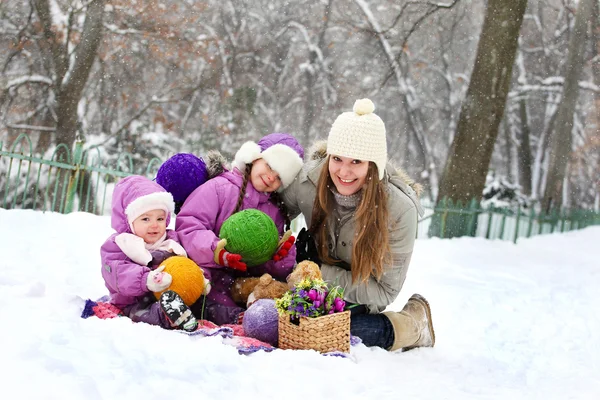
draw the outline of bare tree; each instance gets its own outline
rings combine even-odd
[[[445,197],[465,203],[481,195],[498,131],[498,127],[503,115],[506,97],[508,92],[519,32],[527,2],[523,0],[490,0],[488,4],[479,44],[477,56],[466,99],[463,105],[455,136],[441,182],[438,200]]]
[[[51,57],[52,73],[56,95],[56,144],[64,144],[70,149],[76,138],[78,121],[77,108],[85,85],[95,59],[102,36],[102,24],[105,0],[91,0],[85,4],[85,20],[80,38],[77,43],[73,43],[70,30],[71,26],[66,26],[66,33],[58,26],[58,21],[54,21],[49,0],[34,0],[35,9],[42,25],[48,53]],[[79,10],[70,8],[68,18],[70,23]],[[75,50],[70,49],[75,44]]]
[[[487,7],[476,59],[466,99],[463,105],[455,135],[441,181],[438,202],[446,198],[461,202],[464,206],[473,198],[479,199],[483,190],[501,119],[502,119],[518,42],[519,32],[527,4],[527,0],[489,0]],[[447,235],[454,236],[464,234],[463,216],[459,215],[458,220],[448,226]],[[431,234],[437,234],[436,230],[437,224],[433,223]]]
[[[562,100],[559,106],[555,127],[550,139],[550,154],[548,171],[542,204],[542,208],[547,211],[552,207],[560,207],[562,203],[563,182],[565,177],[570,154],[572,150],[572,135],[574,114],[579,92],[579,81],[583,66],[585,40],[589,22],[593,13],[594,4],[598,0],[581,0],[576,15],[575,23],[570,42],[568,59],[565,65],[565,78],[563,88]]]

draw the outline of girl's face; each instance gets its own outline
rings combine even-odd
[[[143,238],[144,242],[149,244],[153,244],[159,240],[163,236],[166,231],[166,212],[160,209],[156,209],[147,212],[135,219],[132,224],[133,226],[134,234],[139,237]]]
[[[351,195],[357,193],[363,186],[365,182],[369,166],[369,162],[336,155],[330,155],[328,167],[331,178],[338,192],[343,195]]]
[[[250,180],[255,189],[260,192],[275,192],[281,185],[281,181],[277,172],[271,169],[267,162],[261,158],[254,161],[252,167],[250,174]]]

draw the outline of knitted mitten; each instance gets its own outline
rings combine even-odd
[[[189,307],[185,304],[180,296],[175,292],[171,290],[164,292],[160,297],[159,302],[162,310],[166,315],[172,326],[190,332],[196,330],[198,324],[196,319]]]

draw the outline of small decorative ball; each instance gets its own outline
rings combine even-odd
[[[375,107],[373,103],[370,99],[362,99],[356,100],[353,109],[354,112],[359,115],[363,115],[373,113]]]
[[[277,248],[279,239],[279,234],[274,222],[268,215],[261,211],[256,209],[246,209],[231,215],[223,224],[220,230],[219,237],[222,239],[227,239],[227,245],[224,247],[231,253],[240,254],[243,260],[249,267],[262,264],[271,259]]]
[[[154,292],[155,297],[159,300],[161,294],[167,290],[173,290],[181,297],[186,305],[190,306],[198,300],[204,291],[205,283],[205,279],[201,269],[194,261],[186,257],[180,256],[172,256],[162,262],[160,266],[165,266],[164,272],[169,273],[172,277],[172,282],[170,286],[163,291],[159,292]]]
[[[248,336],[276,346],[278,342],[278,313],[275,307],[275,301],[271,299],[260,299],[255,302],[245,311],[242,323],[245,334]]]
[[[166,160],[157,171],[156,182],[173,195],[173,198],[176,203],[183,203],[190,194],[199,186],[206,182],[208,178],[208,172],[206,164],[202,159],[190,153],[178,153]]]

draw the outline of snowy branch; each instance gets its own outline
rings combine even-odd
[[[562,92],[564,80],[562,77],[554,77],[544,80],[540,85],[523,85],[519,86],[508,94],[508,99],[513,100],[531,92],[554,92],[558,93]],[[594,93],[600,93],[600,87],[589,81],[581,81],[578,83],[579,89],[590,91]]]
[[[22,124],[13,124],[7,123],[6,126],[13,129],[19,129],[32,130],[50,132],[54,132],[56,129],[52,127],[37,126]]]

